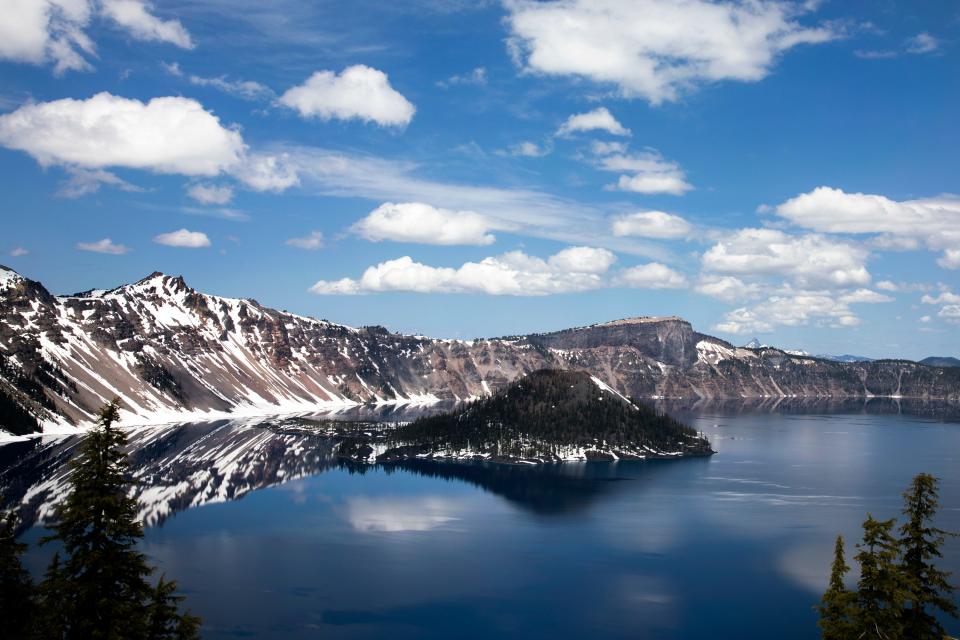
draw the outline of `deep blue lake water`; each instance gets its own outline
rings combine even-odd
[[[818,637],[813,606],[825,586],[835,535],[845,535],[850,558],[866,512],[885,519],[900,514],[900,494],[916,472],[928,472],[942,478],[940,527],[960,532],[960,423],[899,415],[746,413],[711,411],[678,416],[709,434],[718,453],[711,458],[660,462],[574,463],[537,467],[432,464],[355,472],[341,467],[305,466],[288,475],[304,476],[265,488],[248,487],[242,498],[182,510],[147,530],[144,550],[181,586],[193,610],[204,618],[205,638],[484,638],[514,636],[530,638],[659,638],[812,639]],[[960,541],[951,540],[942,565],[960,574]],[[40,573],[49,556],[48,550],[30,550],[30,567]],[[176,443],[191,440],[191,429],[211,429],[196,425],[176,434]],[[252,486],[269,474],[262,466],[250,473]],[[33,528],[22,539],[35,540],[40,529]],[[951,620],[948,630],[960,635],[960,625]]]

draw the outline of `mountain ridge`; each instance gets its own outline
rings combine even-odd
[[[468,340],[435,339],[392,332],[381,326],[353,327],[268,308],[253,300],[204,294],[190,287],[182,277],[155,272],[132,284],[56,297],[41,284],[4,267],[0,274],[0,391],[49,430],[68,429],[91,422],[100,403],[115,396],[122,398],[124,423],[160,423],[230,416],[312,412],[317,409],[371,403],[414,403],[476,399],[536,369],[584,369],[624,395],[640,398],[838,397],[895,396],[960,400],[960,371],[929,367],[906,361],[837,363],[766,347],[747,349],[694,330],[690,323],[676,316],[639,316],[563,330],[499,338]]]

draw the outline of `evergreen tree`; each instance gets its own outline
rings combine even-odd
[[[901,527],[899,543],[902,559],[901,568],[909,587],[908,606],[903,613],[904,636],[913,640],[936,640],[944,637],[945,631],[934,614],[938,610],[956,617],[957,608],[951,597],[954,588],[948,583],[949,573],[937,569],[933,560],[942,557],[941,548],[948,533],[932,526],[932,520],[939,506],[938,497],[938,480],[929,474],[919,474],[914,478],[910,487],[903,495],[905,503],[903,512],[907,520]]]
[[[63,581],[59,551],[53,557],[44,575],[44,579],[37,588],[37,614],[34,620],[33,629],[33,637],[39,640],[60,640],[66,637],[68,625],[67,613],[62,604],[69,590]]]
[[[844,577],[850,568],[846,563],[845,558],[843,536],[838,536],[836,540],[835,551],[828,588],[822,597],[820,605],[816,607],[820,614],[818,625],[821,630],[821,639],[826,640],[850,640],[854,639],[852,620],[856,594],[847,589],[844,582]]]
[[[126,457],[122,449],[126,442],[124,434],[113,425],[119,418],[119,400],[114,400],[102,409],[97,427],[84,439],[78,456],[73,460],[71,477],[72,491],[56,511],[56,520],[51,527],[55,533],[44,540],[58,540],[62,545],[65,561],[51,566],[48,576],[51,583],[44,597],[44,609],[49,612],[54,608],[62,614],[63,628],[57,638],[111,640],[136,640],[150,637],[152,611],[157,608],[157,592],[146,579],[153,572],[144,555],[135,549],[143,534],[143,529],[137,519],[137,502],[127,493],[132,483],[128,476]],[[177,600],[172,594],[175,584],[163,581],[164,605],[176,605]],[[195,638],[196,618],[184,617],[184,625],[193,627]],[[170,627],[167,620],[158,617],[158,622]],[[163,608],[164,615],[177,616]]]
[[[899,640],[903,638],[903,608],[909,594],[898,564],[899,544],[892,532],[896,520],[877,521],[869,513],[863,525],[863,543],[856,545],[860,551],[855,557],[861,569],[854,620],[855,638],[867,640]]]
[[[200,619],[187,613],[182,615],[178,611],[178,604],[186,598],[182,596],[175,595],[176,583],[172,581],[166,581],[162,575],[152,594],[148,608],[149,626],[147,640],[194,640],[199,638],[198,632],[200,624]]]
[[[29,623],[34,612],[34,588],[30,575],[21,564],[21,556],[28,546],[17,542],[15,536],[15,518],[11,512],[5,519],[0,527],[0,637],[12,640],[26,637]]]

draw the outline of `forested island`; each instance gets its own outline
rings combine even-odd
[[[531,373],[497,393],[442,414],[424,417],[392,429],[346,438],[339,444],[338,453],[342,458],[365,463],[385,463],[417,458],[535,463],[580,460],[652,459],[710,455],[714,453],[707,439],[688,426],[643,404],[626,398],[586,372],[563,370],[540,370]]]

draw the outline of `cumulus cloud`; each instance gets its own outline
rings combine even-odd
[[[174,231],[157,235],[152,239],[155,243],[168,246],[186,248],[202,248],[211,246],[211,242],[206,234],[201,232],[190,231],[184,228]]]
[[[960,294],[953,293],[947,290],[941,292],[936,296],[925,294],[921,299],[921,303],[934,305],[941,304],[960,304]]]
[[[86,70],[92,68],[88,59],[96,56],[96,46],[85,31],[94,17],[102,17],[124,30],[135,39],[167,42],[183,48],[193,48],[193,43],[187,31],[178,20],[163,20],[153,15],[151,4],[137,0],[103,0],[96,2],[89,0],[14,0],[3,5],[4,18],[0,22],[0,59],[35,64],[52,63],[57,74],[72,70]]]
[[[287,245],[306,250],[318,250],[324,246],[324,237],[322,232],[318,231],[313,231],[305,236],[301,237],[291,238],[286,241]]]
[[[415,112],[415,106],[390,85],[388,77],[384,72],[364,65],[354,65],[345,69],[339,74],[326,70],[316,72],[301,85],[289,89],[278,99],[279,103],[295,110],[305,118],[316,117],[323,120],[338,119],[344,120],[355,119],[376,123],[382,126],[405,126],[410,123]]]
[[[615,236],[634,236],[661,239],[670,239],[686,237],[690,232],[692,228],[690,224],[680,216],[659,211],[643,211],[617,217],[613,219],[612,230]]]
[[[861,323],[850,307],[851,304],[877,303],[890,302],[893,298],[868,290],[861,290],[838,296],[822,291],[794,291],[785,290],[752,307],[742,307],[726,313],[723,320],[715,325],[714,329],[725,333],[740,334],[768,333],[778,326],[805,326],[810,324],[835,328],[855,327]]]
[[[23,247],[18,246],[11,250],[8,254],[12,257],[21,257],[29,254],[29,250]]]
[[[239,162],[246,148],[239,132],[223,127],[219,119],[194,100],[178,97],[155,98],[146,103],[102,92],[86,100],[67,99],[27,104],[10,113],[0,115],[0,145],[28,153],[43,166],[64,165],[95,169],[116,166],[150,170],[160,173],[176,173],[190,175],[215,175]]]
[[[388,203],[381,205],[351,227],[353,231],[367,240],[376,241],[390,240],[400,242],[442,245],[490,245],[496,238],[490,233],[496,226],[482,215],[469,211],[454,211],[416,202],[400,203]]]
[[[705,274],[700,279],[695,288],[697,292],[730,304],[760,297],[764,291],[764,286],[754,282],[746,282],[734,276],[721,276]]]
[[[942,256],[937,260],[937,264],[943,268],[955,270],[956,269],[960,269],[960,249],[945,249]]]
[[[300,183],[299,171],[295,161],[288,153],[253,153],[245,156],[240,164],[233,168],[232,173],[236,178],[252,189],[259,191],[266,191],[281,192]]]
[[[596,131],[603,131],[618,136],[631,136],[630,130],[622,126],[605,107],[599,107],[589,112],[569,116],[557,131],[557,135],[564,136],[579,132]]]
[[[557,253],[545,260],[516,251],[474,262],[468,262],[457,268],[435,267],[416,262],[408,256],[386,261],[366,269],[359,279],[346,278],[334,281],[319,280],[309,291],[319,294],[344,294],[348,295],[395,291],[426,293],[478,293],[494,295],[536,296],[592,290],[604,286],[604,273],[615,260],[613,254],[606,250],[587,247],[571,247]]]
[[[648,263],[648,264],[636,266],[625,269],[618,274],[617,283],[622,286],[651,289],[674,289],[685,288],[689,285],[685,275],[660,263]]]
[[[79,250],[112,255],[121,255],[131,252],[130,248],[122,244],[116,244],[109,238],[105,238],[98,241],[92,242],[78,242],[76,246]]]
[[[940,309],[937,316],[952,324],[960,324],[960,304],[955,304],[951,305],[947,305]]]
[[[719,241],[703,254],[702,263],[705,271],[731,275],[778,275],[788,277],[801,286],[822,285],[849,287],[867,284],[870,280],[870,275],[865,266],[867,251],[854,244],[833,240],[814,234],[791,236],[778,229],[740,229]]]
[[[824,43],[838,36],[828,28],[803,26],[798,20],[800,14],[817,3],[789,3],[776,0],[755,0],[751,2],[712,2],[705,0],[563,0],[548,2],[513,0],[507,3],[510,37],[507,44],[517,63],[530,72],[583,78],[616,87],[623,97],[642,97],[655,104],[676,99],[685,91],[706,83],[727,80],[754,82],[767,77],[781,53],[802,44]]]
[[[902,201],[896,201],[881,195],[858,193],[847,193],[840,189],[822,186],[808,193],[801,194],[775,207],[776,214],[798,226],[821,232],[856,234],[875,234],[874,244],[886,248],[912,248],[922,241],[929,249],[945,251],[938,264],[946,268],[960,268],[960,251],[955,249],[960,242],[960,196],[948,194],[930,198]]]
[[[232,200],[234,193],[232,188],[227,185],[218,185],[202,183],[191,184],[187,189],[187,195],[194,200],[202,204],[211,205],[224,205],[228,203]]]
[[[662,194],[681,195],[693,188],[686,180],[686,174],[677,163],[667,160],[656,150],[648,150],[632,154],[617,153],[600,157],[597,162],[597,167],[602,170],[612,172],[625,172],[619,178],[617,183],[606,188],[649,194]]]

